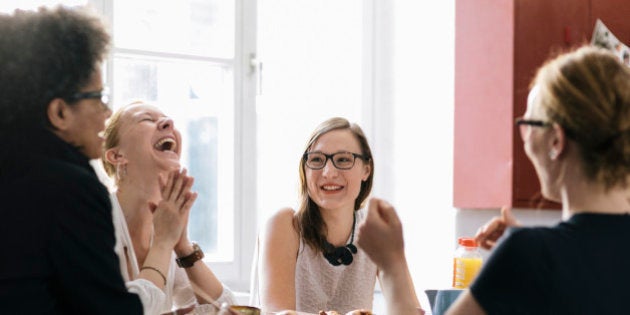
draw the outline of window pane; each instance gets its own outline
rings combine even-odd
[[[185,0],[176,2],[161,0],[140,0],[138,1],[114,1],[114,39],[115,47],[197,55],[222,58],[233,58],[234,50],[234,18],[235,14],[234,1],[222,0]]]
[[[182,134],[182,163],[196,179],[192,190],[199,192],[199,196],[191,211],[189,225],[189,237],[200,244],[210,261],[229,261],[233,259],[233,151],[233,81],[231,68],[206,62],[153,59],[131,55],[119,55],[114,58],[114,73],[115,77],[113,89],[115,106],[120,106],[134,99],[144,99],[156,105],[167,115],[173,117],[176,127]]]
[[[295,206],[299,184],[297,168],[307,140],[313,129],[324,120],[333,116],[342,116],[361,124],[363,65],[363,2],[359,0],[346,1],[330,0],[313,1],[309,0],[267,0],[259,9],[259,47],[264,65],[262,95],[257,99],[258,139],[258,198],[263,220],[282,207]]]

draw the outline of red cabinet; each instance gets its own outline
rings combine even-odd
[[[627,0],[590,0],[590,9],[591,13],[589,22],[592,28],[597,18],[601,19],[604,23],[618,39],[630,47],[630,2]],[[591,34],[589,32],[589,39]]]
[[[613,34],[626,44],[630,44],[630,4],[625,0],[515,0],[506,1],[486,0],[456,0],[455,57],[454,206],[458,208],[496,208],[504,205],[521,208],[559,209],[559,205],[541,199],[538,179],[531,163],[525,155],[519,133],[514,126],[514,119],[524,113],[529,84],[539,66],[547,59],[557,53],[590,41],[596,18],[600,18]]]

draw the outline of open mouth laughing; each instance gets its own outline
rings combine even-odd
[[[177,154],[177,143],[174,138],[170,137],[164,137],[159,140],[154,144],[154,148],[159,151],[162,152],[172,152]]]

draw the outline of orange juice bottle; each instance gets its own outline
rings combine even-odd
[[[453,267],[453,288],[462,289],[468,288],[477,275],[481,268],[483,259],[475,240],[472,238],[458,238],[458,243],[459,245],[455,253]]]

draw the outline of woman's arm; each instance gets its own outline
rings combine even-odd
[[[232,293],[227,290],[207,265],[201,260],[194,262],[193,266],[187,268],[183,268],[191,284],[197,300],[201,304],[214,304],[220,306],[223,301],[229,304],[234,304]],[[186,257],[194,252],[193,246],[186,236],[186,231],[184,231],[182,238],[175,248],[175,250],[177,257]],[[175,268],[182,268],[178,266]]]
[[[222,284],[206,264],[201,260],[193,263],[191,267],[184,268],[186,274],[193,288],[197,300],[199,304],[213,303],[222,296],[224,289]],[[188,238],[187,228],[189,216],[189,211],[185,218],[179,239],[173,248],[178,258],[189,256],[195,251],[192,244]],[[187,177],[190,179],[182,189],[182,193],[192,195],[191,189],[193,182],[193,177]],[[226,302],[233,303],[232,295],[226,295]],[[175,268],[182,268],[178,266]],[[189,205],[192,207],[192,203]]]
[[[360,226],[358,240],[358,244],[369,256],[379,268],[379,279],[383,293],[387,302],[388,314],[418,314],[420,306],[406,261],[402,229],[402,225],[394,209],[389,203],[373,197],[368,204],[368,214],[364,223]]]
[[[166,179],[159,177],[159,181],[162,198],[158,205],[151,205],[153,213],[153,223],[154,233],[153,242],[145,259],[141,267],[138,277],[152,282],[162,290],[166,285],[166,278],[170,263],[172,250],[180,237],[183,229],[187,222],[190,209],[196,199],[197,194],[190,191],[193,183],[193,178],[186,175],[186,169],[182,171],[176,170],[169,173]]]
[[[266,311],[293,310],[296,308],[295,284],[295,273],[297,256],[299,248],[299,237],[297,232],[294,227],[294,210],[287,208],[281,210],[270,218],[262,234],[260,245],[259,275],[261,308]]]
[[[379,282],[386,301],[392,301],[387,303],[387,314],[422,314],[420,304],[418,300],[405,257],[403,256],[400,260],[386,270],[379,270]]]
[[[481,307],[469,290],[466,290],[461,294],[453,304],[447,311],[446,315],[460,315],[458,314],[467,315],[485,315],[486,313]]]

